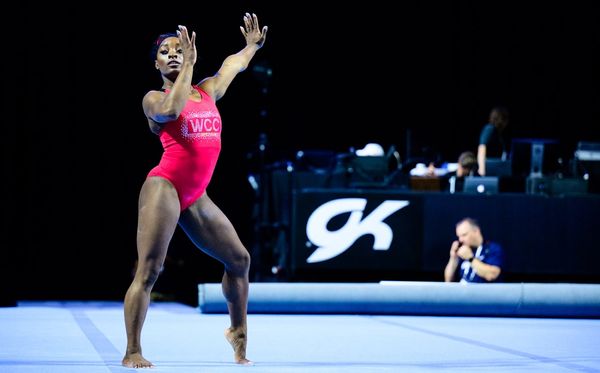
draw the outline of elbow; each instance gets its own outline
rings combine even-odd
[[[223,64],[223,66],[227,66],[226,67],[235,71],[240,72],[244,71],[248,66],[250,61],[249,60],[237,55],[233,55],[226,58]]]
[[[179,117],[179,113],[174,111],[166,113],[165,114],[161,116],[162,121],[161,121],[162,123],[167,122],[173,121],[177,119]]]
[[[152,117],[153,120],[158,123],[164,123],[176,120],[179,117],[180,113],[179,111],[174,109],[175,108],[170,108],[154,114]]]
[[[484,277],[486,280],[491,282],[494,281],[500,276],[501,270],[499,267],[493,266],[489,271]]]
[[[245,71],[249,65],[249,63],[248,63],[239,62],[232,65],[231,65],[233,69],[239,73]]]

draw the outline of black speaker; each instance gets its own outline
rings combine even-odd
[[[551,196],[559,196],[583,194],[588,193],[588,181],[583,179],[575,178],[563,178],[541,177],[528,177],[526,183],[526,190],[528,194],[539,194]]]

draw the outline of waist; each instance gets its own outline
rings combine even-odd
[[[162,159],[173,159],[179,160],[183,162],[189,163],[193,163],[197,162],[202,163],[207,159],[216,158],[219,156],[221,148],[220,146],[206,146],[202,147],[198,147],[184,148],[179,147],[175,148],[166,148],[162,155]]]

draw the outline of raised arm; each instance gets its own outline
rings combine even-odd
[[[159,49],[157,57],[156,66],[166,78],[172,79],[171,74],[176,74],[173,83],[168,94],[161,91],[151,91],[146,94],[143,100],[143,107],[145,114],[149,120],[152,131],[157,132],[161,124],[178,118],[186,103],[189,97],[194,65],[196,61],[197,55],[195,44],[195,32],[190,36],[185,26],[179,26],[177,33],[178,43],[166,43]],[[177,73],[171,71],[179,69]]]
[[[451,246],[449,260],[444,270],[444,278],[445,282],[452,282],[454,281],[459,260],[457,255],[457,251],[459,247],[459,241],[454,241]]]
[[[246,45],[242,50],[237,53],[227,57],[218,71],[214,76],[204,79],[200,84],[201,88],[209,94],[215,101],[220,99],[225,93],[227,89],[237,74],[245,70],[258,49],[262,47],[265,41],[268,27],[264,26],[261,31],[258,21],[257,16],[254,14],[245,13],[244,18],[244,26],[239,27],[246,41]]]

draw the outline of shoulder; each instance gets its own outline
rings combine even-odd
[[[164,91],[158,90],[151,90],[146,93],[143,98],[143,101],[152,100],[158,98],[162,98],[166,94]]]
[[[165,92],[161,90],[151,90],[146,93],[143,98],[143,101],[145,101],[149,99],[153,99],[158,97],[162,97],[161,98],[165,95]]]
[[[194,89],[200,93],[203,97],[206,96],[210,99],[212,99],[212,97],[207,90],[206,87],[204,87],[199,84],[195,85],[193,85]]]
[[[484,244],[487,248],[487,250],[492,251],[501,251],[502,249],[501,245],[497,242],[493,241],[489,241]]]
[[[197,88],[201,90],[212,99],[214,100],[215,87],[214,82],[214,77],[207,77],[199,82],[196,86]]]
[[[144,95],[142,102],[143,105],[146,106],[163,98],[165,94],[165,92],[157,90],[151,90]]]
[[[486,123],[483,127],[481,132],[483,133],[486,132],[493,132],[495,130],[495,126],[494,125],[490,123]]]
[[[482,128],[480,136],[480,144],[486,144],[493,136],[494,130],[495,132],[495,127],[490,123],[488,123]]]

